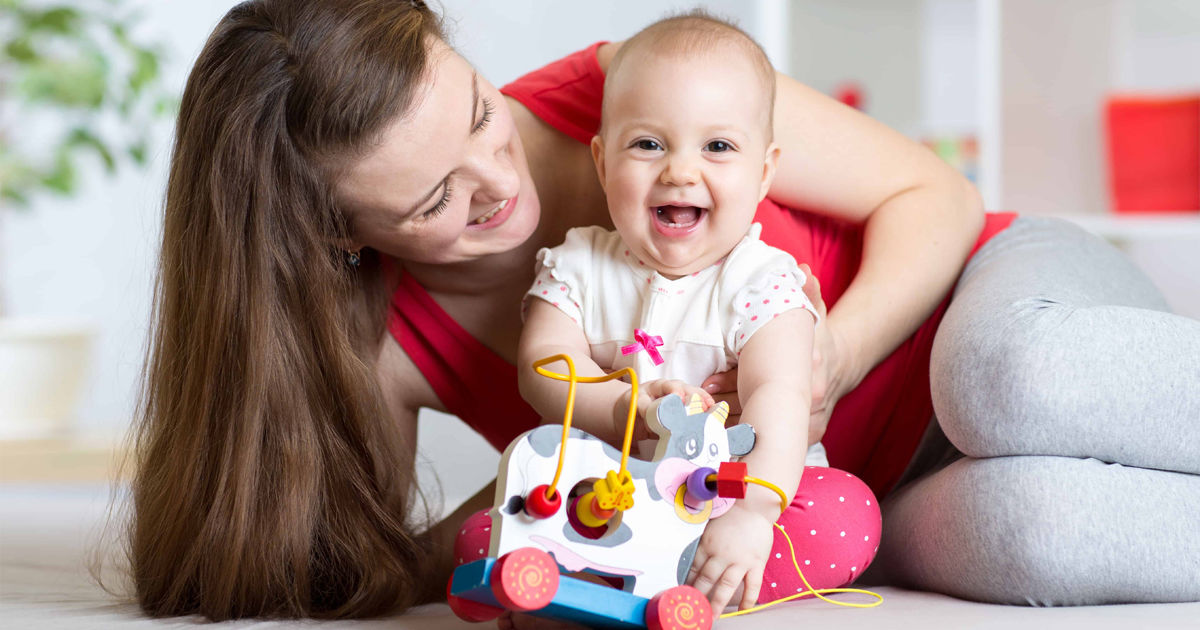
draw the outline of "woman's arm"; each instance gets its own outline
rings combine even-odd
[[[382,341],[382,348],[376,366],[376,374],[390,418],[406,443],[411,445],[410,461],[415,462],[419,411],[424,407],[446,412],[445,408],[419,369],[388,333]],[[490,507],[494,501],[495,485],[493,481],[428,530],[427,534],[431,554],[427,584],[429,588],[421,595],[421,602],[445,601],[445,587],[456,564],[453,554],[454,546],[460,526],[471,515],[480,510]]]
[[[926,320],[956,280],[964,262],[983,225],[982,200],[969,182],[928,150],[882,124],[786,76],[778,74],[775,119],[776,142],[782,147],[779,168],[768,196],[782,204],[807,209],[865,225],[863,259],[857,275],[830,313],[825,327],[829,335],[819,335],[818,344],[830,372],[827,396],[837,397],[856,386],[863,377]]]
[[[424,595],[422,603],[445,601],[446,597],[445,587],[457,563],[453,555],[454,546],[461,526],[469,517],[479,511],[491,508],[495,500],[496,481],[494,480],[429,530],[431,546],[435,551],[435,563],[429,584],[430,588]]]

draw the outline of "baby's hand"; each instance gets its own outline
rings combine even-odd
[[[745,586],[738,609],[744,609],[754,606],[760,593],[765,565],[769,557],[774,538],[772,522],[758,512],[735,504],[727,513],[709,522],[702,536],[687,580],[710,600],[714,615],[720,615],[740,585]]]
[[[637,410],[638,419],[644,420],[648,409],[652,402],[665,396],[673,394],[678,395],[686,404],[693,394],[700,395],[705,411],[715,403],[712,395],[700,388],[675,379],[658,379],[641,383],[639,387]],[[623,434],[628,415],[631,391],[630,389],[614,403],[613,412],[613,421],[619,435]],[[652,437],[642,421],[636,424],[635,439],[641,439]]]
[[[706,411],[714,402],[713,396],[701,388],[690,385],[680,380],[672,379],[658,379],[644,382],[639,389],[639,415],[644,415],[651,402],[658,399],[671,394],[678,395],[686,405],[693,394],[700,396]]]

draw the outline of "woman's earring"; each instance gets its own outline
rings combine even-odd
[[[361,264],[360,250],[356,250],[352,251],[346,251],[346,259],[349,265],[353,267],[357,267]]]

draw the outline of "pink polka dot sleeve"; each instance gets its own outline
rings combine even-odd
[[[531,299],[539,299],[556,307],[578,324],[582,325],[583,319],[581,302],[583,293],[582,286],[583,279],[582,266],[587,264],[590,252],[580,250],[579,243],[574,243],[569,239],[564,244],[554,248],[542,248],[537,255],[536,279],[524,298],[522,306],[522,319],[524,319]]]
[[[802,288],[807,280],[805,274],[795,265],[775,267],[764,273],[759,274],[736,293],[733,299],[734,322],[729,334],[728,344],[736,355],[740,355],[744,346],[756,332],[778,315],[793,309],[803,309],[809,311],[816,321],[819,316],[810,300],[805,295]]]

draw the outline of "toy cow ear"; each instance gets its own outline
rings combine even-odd
[[[743,456],[751,451],[755,443],[756,438],[754,430],[752,426],[748,424],[738,424],[728,429],[727,434],[730,452],[734,456]]]

